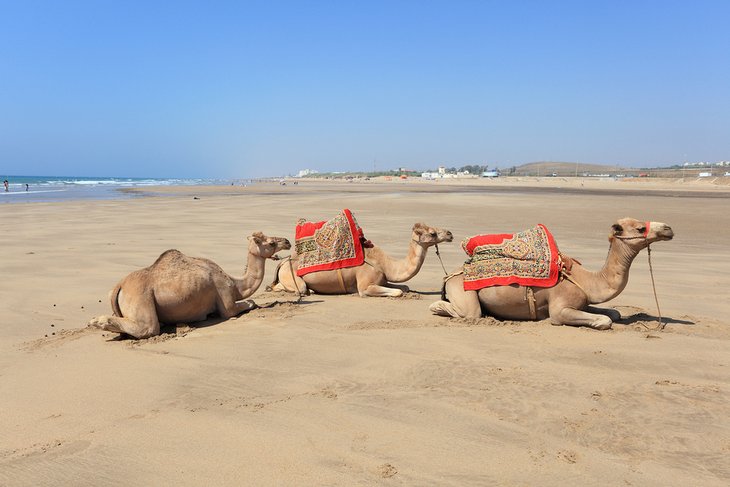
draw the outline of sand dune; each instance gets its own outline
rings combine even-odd
[[[652,189],[606,181],[550,183],[547,192],[535,180],[511,190],[505,182],[478,182],[470,186],[388,182],[339,183],[303,181],[300,185],[153,189],[158,196],[128,200],[3,205],[0,345],[0,485],[396,485],[727,485],[730,481],[730,337],[727,292],[730,282],[730,221],[727,189],[653,182]],[[345,206],[353,210],[367,237],[394,255],[405,256],[411,227],[417,220],[452,230],[456,242],[440,247],[447,270],[464,262],[459,239],[479,233],[520,231],[539,222],[549,227],[563,251],[595,270],[606,260],[608,227],[623,215],[666,222],[677,232],[675,240],[653,245],[652,260],[665,331],[653,331],[657,315],[645,253],[636,258],[627,290],[612,303],[625,317],[608,332],[552,326],[546,321],[521,323],[484,318],[475,322],[431,316],[427,305],[437,299],[443,270],[432,252],[405,299],[310,295],[297,304],[296,297],[260,290],[252,297],[263,307],[233,319],[166,327],[160,337],[136,341],[84,327],[89,318],[110,312],[107,293],[124,274],[149,264],[168,247],[213,259],[232,275],[243,274],[246,235],[256,230],[291,238],[296,218],[326,219]],[[265,284],[273,279],[274,266],[269,263]]]

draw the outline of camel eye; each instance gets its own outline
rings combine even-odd
[[[645,233],[646,229],[645,227],[640,227],[639,229],[638,227],[638,232],[641,233]]]
[[[432,237],[436,237],[437,233],[435,231],[431,231],[433,232],[430,232],[430,234]]]

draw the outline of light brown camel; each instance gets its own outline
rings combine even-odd
[[[428,226],[422,223],[416,223],[413,228],[407,256],[401,260],[392,259],[380,247],[364,248],[365,262],[359,266],[333,270],[318,271],[307,274],[302,277],[296,276],[297,261],[295,256],[280,263],[275,279],[270,286],[273,290],[307,294],[311,291],[322,294],[347,294],[356,292],[362,297],[400,297],[407,288],[406,286],[389,286],[388,283],[398,283],[407,281],[418,273],[424,261],[428,248],[442,242],[451,242],[454,238],[450,231]]]
[[[118,333],[124,333],[139,339],[160,334],[160,323],[173,324],[201,321],[216,311],[225,320],[257,306],[251,301],[244,301],[258,289],[264,277],[265,259],[274,257],[275,252],[292,248],[286,238],[267,237],[259,231],[249,236],[247,268],[242,279],[235,279],[224,272],[219,266],[209,259],[189,257],[175,249],[164,251],[151,266],[131,273],[119,282],[110,294],[111,304],[114,316],[101,316],[91,320],[88,325]]]
[[[560,280],[555,286],[548,288],[533,287],[535,312],[531,317],[528,288],[516,285],[487,287],[477,291],[473,290],[465,291],[463,285],[463,275],[457,275],[445,282],[445,293],[448,300],[431,303],[430,310],[437,315],[475,319],[485,314],[499,319],[520,320],[540,320],[548,318],[556,325],[586,326],[600,330],[610,329],[612,322],[621,318],[620,313],[613,309],[596,308],[589,305],[606,302],[618,296],[627,285],[630,267],[637,254],[654,242],[673,239],[674,234],[671,228],[664,223],[639,221],[632,218],[622,218],[612,226],[608,256],[603,268],[597,272],[590,272],[574,261],[569,278]]]

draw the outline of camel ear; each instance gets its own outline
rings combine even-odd
[[[413,227],[412,231],[420,235],[427,231],[427,227],[425,224],[421,223],[415,223]]]
[[[252,240],[258,245],[261,244],[265,239],[266,238],[262,232],[255,232],[247,239]]]
[[[612,235],[618,235],[622,233],[623,232],[623,228],[620,224],[616,223],[612,225]]]

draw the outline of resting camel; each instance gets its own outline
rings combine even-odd
[[[416,223],[413,227],[407,256],[401,260],[392,259],[380,248],[376,246],[364,249],[365,261],[363,265],[335,270],[325,270],[313,272],[300,277],[296,275],[297,265],[296,255],[280,264],[274,281],[270,286],[273,290],[307,294],[311,291],[322,294],[348,294],[357,292],[361,297],[394,297],[401,296],[406,286],[388,286],[388,283],[398,283],[407,281],[418,273],[424,261],[428,248],[442,242],[451,242],[454,238],[450,231],[428,226],[422,223]]]
[[[219,266],[209,259],[189,257],[175,249],[164,251],[151,266],[131,273],[119,282],[110,294],[111,304],[114,316],[101,316],[90,320],[89,325],[109,331],[128,334],[136,338],[145,338],[160,334],[160,323],[172,324],[176,323],[201,321],[216,311],[225,320],[257,306],[251,301],[243,301],[258,289],[264,277],[265,259],[274,257],[275,252],[292,248],[286,238],[267,237],[259,231],[249,236],[247,268],[242,279],[235,279],[224,272]]]
[[[479,290],[464,291],[462,275],[457,275],[445,282],[445,294],[448,300],[431,303],[430,310],[437,315],[475,319],[482,316],[482,312],[499,319],[520,320],[549,319],[556,325],[586,326],[599,330],[610,329],[612,322],[621,318],[620,313],[613,309],[603,309],[590,306],[608,301],[619,295],[627,285],[630,265],[641,250],[658,241],[671,240],[674,234],[671,228],[664,223],[639,221],[632,218],[623,218],[613,224],[609,238],[610,245],[606,262],[600,271],[591,273],[574,260],[569,279],[561,279],[552,288],[533,288],[536,317],[532,317],[528,300],[528,288],[516,285],[487,287]]]

